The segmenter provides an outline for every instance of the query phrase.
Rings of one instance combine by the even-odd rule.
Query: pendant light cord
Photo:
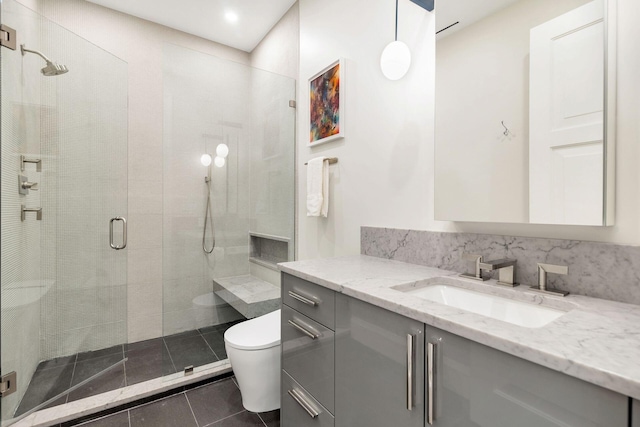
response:
[[[396,9],[395,26],[395,41],[399,40],[398,39],[397,32],[398,34],[398,0],[396,0]]]

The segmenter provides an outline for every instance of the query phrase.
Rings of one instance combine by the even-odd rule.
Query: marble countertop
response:
[[[493,281],[479,282],[458,277],[455,272],[361,255],[353,256],[282,263],[278,265],[282,271],[339,292],[521,358],[634,398],[640,399],[640,306],[575,295],[564,297],[545,296],[531,291],[524,285],[508,288],[498,285]],[[409,289],[436,283],[447,284],[536,304],[541,304],[567,311],[563,316],[540,328],[522,327],[427,300],[393,288]]]

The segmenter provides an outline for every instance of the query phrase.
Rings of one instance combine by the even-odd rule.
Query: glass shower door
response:
[[[16,49],[0,48],[1,75],[1,277],[1,374],[16,372],[12,393],[6,393],[0,400],[3,425],[8,425],[40,408],[63,404],[125,385],[124,364],[124,344],[127,340],[127,255],[124,219],[127,215],[127,64],[121,60],[13,0],[2,0],[0,21],[15,31]],[[48,64],[40,54],[68,70]],[[21,54],[20,44],[32,52]]]

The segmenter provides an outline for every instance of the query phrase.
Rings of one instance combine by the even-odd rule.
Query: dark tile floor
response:
[[[66,395],[48,406],[54,406],[80,399],[177,372],[190,365],[199,366],[227,358],[224,345],[224,332],[231,326],[239,322],[232,322],[160,338],[88,352],[41,362],[33,376],[26,392],[15,414],[18,416],[127,357],[127,362],[76,390]]]
[[[137,407],[82,424],[85,427],[222,427],[280,427],[280,410],[257,414],[248,412],[242,407],[240,391],[232,377],[216,382]]]

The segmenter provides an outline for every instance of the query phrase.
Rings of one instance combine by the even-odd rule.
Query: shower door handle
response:
[[[110,247],[115,250],[120,250],[126,248],[127,244],[127,223],[125,217],[115,217],[110,220]],[[114,244],[114,233],[113,231],[114,227],[114,222],[122,220],[123,226],[123,238],[122,245],[119,246]]]

